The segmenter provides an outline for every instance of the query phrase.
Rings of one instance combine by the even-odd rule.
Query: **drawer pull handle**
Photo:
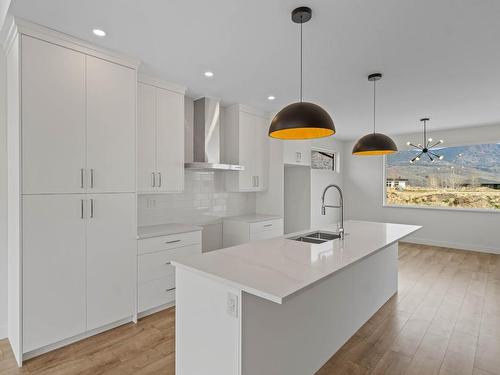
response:
[[[169,261],[164,264],[166,265],[170,265],[171,263],[171,261]]]
[[[164,291],[168,292],[172,291],[176,289],[174,286],[173,288],[169,288]]]
[[[272,224],[268,224],[264,225],[264,227],[271,227],[274,225]]]
[[[165,244],[169,244],[176,243],[182,241],[179,239],[176,240],[166,241]]]

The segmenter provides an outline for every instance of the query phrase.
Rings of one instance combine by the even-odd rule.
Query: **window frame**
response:
[[[325,148],[312,146],[310,151],[311,153],[311,170],[324,171],[328,171],[333,172],[339,174],[340,172],[340,155],[338,151],[333,151],[335,150]],[[312,153],[314,152],[323,152],[327,153],[332,154],[334,159],[333,162],[333,169],[322,169],[312,168]]]

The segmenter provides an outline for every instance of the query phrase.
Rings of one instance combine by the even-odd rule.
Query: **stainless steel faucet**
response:
[[[340,210],[340,223],[339,234],[341,239],[344,239],[344,213],[343,194],[341,188],[337,185],[333,184],[329,184],[324,190],[322,194],[322,202],[321,213],[322,215],[326,215],[326,208],[339,208]],[[339,204],[338,206],[330,205],[325,205],[325,198],[326,192],[331,188],[336,188],[339,194]]]

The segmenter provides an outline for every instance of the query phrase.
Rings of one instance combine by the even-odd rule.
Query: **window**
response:
[[[417,151],[409,150],[401,151],[387,156],[385,166],[386,205],[466,208],[500,210],[500,143],[495,143],[435,149],[435,153],[443,156],[442,160],[431,161],[425,154],[420,160],[410,163],[411,159],[415,158]]]
[[[336,171],[336,155],[334,152],[321,150],[311,150],[311,169],[322,169]]]

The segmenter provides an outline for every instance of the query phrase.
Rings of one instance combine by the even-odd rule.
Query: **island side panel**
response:
[[[397,290],[397,268],[398,246],[393,244],[358,262],[325,280],[287,299],[284,304],[280,305],[246,293],[242,294],[242,375],[270,374],[275,375],[302,375],[315,373]]]
[[[240,375],[240,340],[241,324],[240,320],[241,292],[233,289],[212,279],[176,266],[176,375],[210,374],[225,375]],[[237,316],[230,314],[228,310],[228,297],[237,297]]]

